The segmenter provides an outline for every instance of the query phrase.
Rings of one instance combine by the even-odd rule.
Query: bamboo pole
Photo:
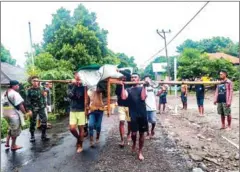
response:
[[[106,81],[108,81],[107,84],[107,114],[109,118],[110,115],[110,110],[111,96],[111,79],[110,78]]]

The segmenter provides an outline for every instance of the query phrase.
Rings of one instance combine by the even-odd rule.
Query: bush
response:
[[[56,118],[56,114],[49,113],[48,116],[48,121],[56,121],[57,117]]]
[[[239,91],[239,85],[240,87],[239,82],[238,80],[236,81],[234,81],[233,85],[234,83],[233,88],[234,91]]]
[[[1,118],[1,138],[5,138],[7,136],[8,128],[8,124],[5,118]]]

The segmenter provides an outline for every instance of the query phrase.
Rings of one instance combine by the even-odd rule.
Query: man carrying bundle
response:
[[[119,128],[121,140],[120,147],[123,148],[124,146],[124,124],[126,120],[128,124],[128,128],[127,139],[129,142],[130,138],[130,118],[129,114],[128,101],[121,98],[122,86],[117,84],[115,92],[117,96],[118,99],[117,104],[118,104],[117,109],[117,114],[118,112],[120,122],[119,123]],[[131,77],[131,75],[125,71],[120,71],[124,76],[122,77],[122,81],[129,81]],[[129,86],[127,85],[124,87],[126,88]],[[129,75],[130,77],[128,77]]]
[[[103,90],[100,86],[100,84],[98,84],[96,90],[93,91],[89,90],[88,89],[88,94],[90,99],[89,112],[89,119],[88,123],[90,139],[90,147],[94,148],[94,139],[93,137],[94,133],[94,129],[96,129],[96,144],[99,143],[100,135],[101,131],[101,127],[104,110],[105,110],[102,98],[103,94]]]
[[[138,159],[140,160],[144,160],[144,158],[142,152],[143,147],[144,143],[144,132],[148,132],[148,127],[147,114],[145,100],[147,96],[145,87],[148,82],[145,83],[143,87],[139,86],[140,77],[138,73],[133,73],[131,77],[131,81],[136,83],[130,88],[125,89],[123,82],[120,82],[122,86],[122,94],[121,96],[123,100],[126,100],[128,97],[130,115],[131,119],[131,123],[132,139],[133,143],[132,147],[132,151],[135,152],[136,150],[136,145],[137,133],[139,130],[139,146]]]
[[[78,73],[76,72],[75,71],[74,77],[75,79],[71,82],[73,83],[68,86],[68,90],[67,92],[68,96],[71,100],[70,105],[70,117],[69,122],[70,126],[70,130],[72,134],[77,140],[76,147],[77,145],[77,153],[78,153],[82,152],[83,148],[84,132],[84,127],[86,123],[85,106],[85,96],[84,98],[86,88],[82,85],[80,77]],[[77,130],[78,127],[79,133]]]

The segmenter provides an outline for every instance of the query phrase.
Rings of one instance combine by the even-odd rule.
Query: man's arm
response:
[[[26,101],[26,109],[28,110],[32,110],[31,100],[30,93],[30,89],[27,90]]]
[[[141,100],[145,100],[147,98],[146,89],[145,87],[142,87],[141,96]]]
[[[122,82],[122,86],[121,97],[124,101],[125,100],[128,98],[128,92],[125,90],[124,85]]]
[[[229,96],[228,100],[227,105],[230,106],[232,102],[233,90],[233,83],[231,82],[229,82]]]

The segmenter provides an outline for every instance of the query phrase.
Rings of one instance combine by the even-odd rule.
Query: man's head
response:
[[[138,73],[133,73],[131,76],[131,81],[135,82],[139,82],[140,81],[140,77]]]
[[[15,80],[11,80],[10,83],[10,88],[14,89],[15,91],[19,90],[19,82]]]
[[[221,70],[220,73],[220,79],[224,80],[225,79],[228,77],[227,71],[225,70]]]
[[[80,77],[78,72],[74,72],[74,78],[76,81],[80,81]]]
[[[31,83],[33,87],[39,87],[40,86],[39,77],[38,76],[35,76],[31,77]]]
[[[149,75],[145,75],[144,77],[144,81],[146,81],[150,82],[151,81],[151,77]]]

